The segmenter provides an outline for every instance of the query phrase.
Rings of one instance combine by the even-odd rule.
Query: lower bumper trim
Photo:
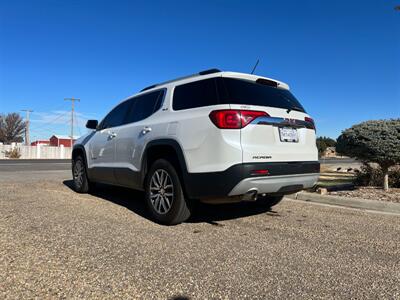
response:
[[[289,175],[269,177],[260,177],[246,178],[241,181],[229,192],[229,196],[232,196],[246,194],[250,190],[257,190],[257,194],[264,193],[275,193],[288,194],[300,191],[301,190],[313,187],[317,181],[319,177],[319,173],[313,173],[311,174],[303,174]]]
[[[186,195],[190,198],[194,198],[221,197],[230,195],[234,192],[236,196],[235,188],[240,184],[244,186],[250,186],[253,181],[255,186],[261,185],[262,187],[266,186],[263,180],[267,180],[271,188],[266,190],[275,190],[276,193],[282,187],[293,185],[303,185],[303,188],[311,187],[315,182],[311,184],[315,176],[318,177],[320,169],[320,165],[318,161],[306,161],[302,162],[281,162],[259,163],[248,163],[238,164],[231,167],[224,171],[219,172],[197,173],[187,173],[183,174],[183,182]],[[260,176],[251,176],[252,170],[267,169],[270,175],[260,177]],[[276,184],[277,189],[275,189],[273,182],[278,182],[284,178],[291,178],[291,176],[297,177],[298,180],[277,183]],[[246,188],[239,188],[244,195],[250,188],[242,192]],[[282,193],[289,193],[286,191],[282,190]]]

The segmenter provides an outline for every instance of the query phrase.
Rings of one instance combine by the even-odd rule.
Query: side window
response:
[[[127,113],[130,109],[131,103],[129,100],[122,103],[117,106],[104,118],[99,127],[102,129],[104,129],[119,126],[124,124]]]
[[[127,123],[137,122],[146,118],[151,115],[161,107],[162,102],[164,94],[164,90],[152,92],[136,97],[132,99],[133,104],[127,117]]]
[[[215,105],[219,103],[216,89],[215,78],[210,78],[212,79],[207,79],[193,82],[177,86],[174,91],[173,102],[173,110],[180,110],[206,106]]]

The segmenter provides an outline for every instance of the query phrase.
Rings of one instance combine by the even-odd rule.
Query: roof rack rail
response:
[[[159,84],[155,84],[151,85],[142,89],[141,92],[144,91],[151,89],[157,86]]]
[[[157,86],[169,83],[176,81],[193,77],[201,75],[206,75],[220,72],[222,71],[216,68],[212,68],[212,69],[205,70],[198,73],[186,76],[181,77],[171,80],[156,84],[151,85],[142,89],[140,92],[141,92],[157,87]]]

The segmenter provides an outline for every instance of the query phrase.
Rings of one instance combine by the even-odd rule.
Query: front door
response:
[[[125,101],[114,108],[103,120],[99,125],[95,134],[91,140],[89,145],[90,153],[90,158],[89,170],[90,180],[107,183],[116,183],[114,172],[115,162],[115,140],[118,134],[119,127],[124,124],[126,116],[130,107],[130,102]]]
[[[110,128],[97,131],[90,141],[89,149],[90,161],[89,167],[90,176],[92,180],[101,182],[110,183],[114,183],[115,179],[113,173],[113,167],[115,152],[115,133],[111,128]]]

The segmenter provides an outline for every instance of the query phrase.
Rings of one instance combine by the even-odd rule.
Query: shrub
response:
[[[348,156],[356,158],[366,163],[371,162],[377,163],[381,168],[384,175],[382,181],[384,189],[388,191],[389,185],[389,168],[400,163],[400,119],[394,119],[390,120],[386,120],[368,121],[355,125],[348,129],[344,130],[337,140],[337,144],[336,149],[338,153]]]
[[[356,175],[354,182],[355,185],[362,186],[381,186],[381,184],[384,179],[384,173],[380,167],[374,167],[366,163],[361,166],[361,170]],[[400,188],[400,166],[396,166],[389,170],[389,185],[396,188]]]
[[[19,149],[17,148],[13,148],[13,149],[9,151],[5,151],[5,156],[12,159],[17,159],[21,157],[21,154]]]

